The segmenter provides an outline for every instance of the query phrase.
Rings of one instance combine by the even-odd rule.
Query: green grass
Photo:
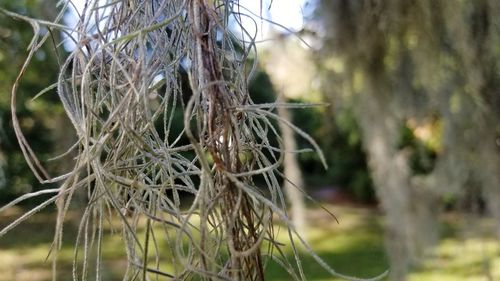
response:
[[[383,247],[383,233],[381,225],[381,217],[376,210],[344,207],[330,207],[340,221],[339,225],[321,209],[309,209],[308,218],[311,227],[306,237],[314,249],[330,266],[340,273],[358,277],[373,277],[388,269],[388,264]],[[458,215],[452,218],[444,217],[442,224],[444,237],[434,252],[425,259],[420,266],[413,269],[410,275],[410,281],[486,280],[485,271],[490,273],[492,280],[500,280],[500,246],[486,234],[470,231],[465,234],[457,230],[462,228],[464,220]],[[45,261],[52,240],[54,225],[54,213],[44,212],[37,215],[0,239],[0,281],[42,281],[51,280],[51,261]],[[122,240],[120,234],[106,235],[104,252],[103,280],[109,281],[120,280],[126,265],[124,257]],[[65,226],[66,234],[59,257],[59,265],[58,280],[71,280],[73,248],[78,222],[78,215],[72,212]],[[302,264],[308,280],[323,281],[339,280],[332,277],[303,250]],[[288,274],[275,263],[268,259],[266,266],[267,280],[282,281],[290,280]],[[277,237],[279,241],[286,244],[283,249],[284,253],[290,261],[293,261],[293,255],[286,238],[285,230],[282,226]],[[19,215],[21,210],[14,209],[0,216],[0,226],[5,225]],[[489,224],[484,219],[476,225]],[[162,264],[163,269],[172,265]],[[166,248],[165,242],[159,246]]]

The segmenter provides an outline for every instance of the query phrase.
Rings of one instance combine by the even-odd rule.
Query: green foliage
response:
[[[407,126],[403,126],[401,129],[401,134],[398,147],[402,150],[403,149],[407,150],[410,154],[409,161],[409,165],[413,173],[417,175],[430,173],[434,169],[437,152],[432,146],[416,137],[412,129]]]
[[[350,109],[340,109],[333,120],[329,120],[328,112],[329,108],[325,107],[317,107],[315,108],[309,108],[293,110],[293,122],[316,139],[323,150],[329,165],[329,169],[325,171],[320,162],[317,155],[313,153],[303,153],[299,155],[298,159],[305,176],[308,185],[313,186],[334,186],[339,188],[351,195],[356,199],[362,202],[374,202],[375,196],[372,183],[366,163],[366,156],[362,150],[358,126]],[[301,149],[309,147],[307,142],[302,139],[297,138],[298,147]],[[328,129],[330,123],[332,128]],[[294,102],[300,102],[298,99]]]
[[[268,74],[262,70],[258,70],[253,78],[250,83],[249,88],[250,95],[252,99],[256,104],[263,103],[267,103],[274,102],[276,98],[276,94],[273,87],[272,83]]]

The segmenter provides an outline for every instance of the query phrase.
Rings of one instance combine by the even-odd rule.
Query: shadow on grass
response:
[[[382,248],[378,247],[365,246],[360,244],[357,246],[343,248],[345,250],[325,253],[319,253],[320,257],[337,272],[341,274],[359,278],[371,278],[377,276],[386,271],[388,267],[384,253]],[[333,277],[325,270],[311,257],[305,254],[302,259],[302,264],[307,280],[340,280]],[[268,280],[283,281],[291,280],[287,273],[275,263],[270,263],[266,271]],[[288,257],[291,261],[294,258],[290,256]],[[363,243],[363,240],[358,240],[359,243]]]
[[[373,277],[387,270],[387,264],[384,254],[381,232],[379,224],[373,220],[373,216],[362,216],[356,215],[352,217],[345,216],[345,224],[337,225],[329,219],[329,223],[319,223],[320,227],[316,226],[312,227],[309,241],[314,249],[324,261],[339,273],[359,277]],[[0,239],[0,251],[8,254],[15,264],[25,271],[50,270],[50,261],[44,261],[53,238],[55,221],[55,213],[49,212],[44,212],[37,215],[15,228],[5,236]],[[126,263],[122,249],[121,234],[106,235],[105,241],[104,260],[102,271],[104,280],[112,281],[122,279]],[[71,214],[65,224],[65,233],[63,246],[60,254],[58,280],[72,280],[72,257],[78,220],[78,214]],[[338,280],[331,277],[308,253],[302,252],[302,264],[308,280]],[[269,261],[266,268],[267,280],[291,280],[289,275],[274,262]],[[5,226],[20,215],[15,213],[9,216],[0,216],[0,226]],[[19,280],[50,280],[50,276],[26,279],[16,277],[15,273],[10,273]],[[293,256],[290,249],[286,247],[285,251],[289,260],[293,262]],[[4,270],[9,270],[9,265],[4,264]],[[0,281],[11,279],[0,279]]]
[[[377,276],[388,270],[388,262],[384,252],[383,233],[379,222],[372,213],[353,213],[341,214],[339,216],[341,220],[339,225],[329,220],[316,222],[311,228],[311,232],[308,240],[313,249],[330,267],[340,274],[360,278],[372,278]],[[302,251],[302,264],[307,280],[342,280],[332,276],[311,256],[306,252]],[[266,270],[268,280],[279,281],[284,281],[291,280],[289,276],[280,266],[270,261]],[[293,255],[288,252],[287,259],[293,262]],[[342,218],[345,217],[344,224]]]
[[[0,238],[0,250],[4,249],[15,249],[30,248],[42,244],[49,244],[52,242],[54,235],[56,211],[45,210],[28,219],[12,229],[6,234]],[[0,216],[0,229],[1,229],[8,225],[24,214],[25,211],[17,208],[8,214],[9,215]],[[68,216],[67,221],[64,226],[64,231],[68,233],[70,237],[73,237],[77,230],[77,226],[75,222],[74,214]],[[73,240],[64,238],[63,241],[63,246],[67,246],[75,241]]]

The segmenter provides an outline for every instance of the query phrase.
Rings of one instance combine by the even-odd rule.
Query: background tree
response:
[[[322,42],[318,63],[323,72],[326,98],[352,108],[361,131],[363,145],[379,199],[386,214],[386,242],[390,260],[392,280],[404,280],[409,266],[417,262],[424,248],[436,240],[436,229],[433,222],[444,197],[452,194],[457,198],[465,194],[475,194],[476,198],[484,196],[489,211],[498,223],[499,178],[500,172],[498,145],[494,143],[499,133],[499,86],[496,78],[498,57],[498,25],[499,5],[494,1],[459,2],[439,1],[337,1],[317,1],[316,17]],[[429,136],[440,136],[437,140]],[[471,193],[465,190],[476,190]]]

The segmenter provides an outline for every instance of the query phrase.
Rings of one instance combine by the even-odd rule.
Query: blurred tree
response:
[[[349,195],[349,197],[360,202],[369,203],[374,201],[373,188],[366,164],[366,157],[361,148],[359,134],[356,121],[353,117],[352,110],[343,110],[334,119],[330,109],[337,105],[329,100],[323,100],[317,86],[319,81],[315,73],[315,64],[310,59],[310,52],[300,40],[288,34],[275,31],[275,37],[272,47],[268,46],[262,55],[265,67],[271,75],[274,86],[287,98],[293,102],[301,103],[306,102],[319,102],[323,101],[331,105],[310,107],[290,111],[294,124],[296,124],[315,139],[321,147],[327,160],[329,167],[326,173],[318,155],[311,153],[302,153],[297,155],[304,177],[305,184],[312,193],[320,193],[333,188]],[[301,150],[310,146],[307,140],[296,136],[297,145]]]
[[[404,280],[409,266],[418,261],[424,249],[436,240],[435,218],[440,206],[440,198],[447,194],[466,194],[466,189],[477,183],[496,222],[500,223],[500,163],[499,150],[495,140],[500,132],[500,101],[498,76],[500,3],[496,1],[420,1],[318,0],[315,17],[321,42],[317,63],[322,71],[325,99],[352,108],[360,129],[363,146],[368,156],[370,169],[376,188],[377,195],[386,214],[386,238],[391,267],[391,280]]]
[[[280,121],[280,129],[282,137],[282,146],[285,152],[283,159],[284,174],[283,187],[288,201],[290,205],[290,212],[292,221],[298,232],[302,237],[306,238],[307,231],[306,211],[304,195],[305,186],[302,172],[300,168],[296,155],[293,151],[297,151],[297,144],[294,132],[292,128]],[[277,112],[279,117],[289,123],[292,123],[290,111],[285,107],[278,107]]]

